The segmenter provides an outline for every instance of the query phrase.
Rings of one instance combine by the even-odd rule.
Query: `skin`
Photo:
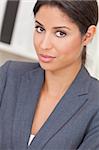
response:
[[[35,49],[39,59],[39,62],[41,66],[45,71],[45,81],[44,85],[46,86],[46,90],[53,93],[57,93],[58,95],[59,91],[61,91],[59,87],[62,89],[67,89],[72,82],[75,78],[81,67],[82,61],[81,56],[82,58],[82,55],[83,47],[89,43],[92,39],[94,35],[96,28],[94,25],[90,26],[86,34],[82,36],[77,25],[64,13],[58,8],[56,7],[52,7],[48,5],[45,5],[40,8],[35,17],[35,26],[34,39],[34,43]],[[47,54],[48,58],[49,56],[54,57],[46,61],[45,58],[44,58]],[[44,57],[40,56],[44,54]]]
[[[74,23],[72,21],[69,17],[64,14],[57,8],[52,8],[47,6],[43,6],[36,15],[35,20],[37,21],[36,26],[37,24],[38,28],[36,28],[34,36],[34,43],[37,54],[41,65],[45,70],[56,71],[61,71],[61,69],[65,69],[75,64],[75,65],[79,65],[81,62],[81,57],[83,45],[82,40],[81,34],[79,30],[77,25]],[[42,61],[41,60],[39,54],[49,55],[55,57],[53,60],[46,63]],[[64,26],[64,28],[59,28],[53,29],[56,27],[61,27]],[[42,24],[43,26],[39,25]]]
[[[89,42],[93,37],[95,30],[95,26],[90,26],[87,33],[82,37],[78,27],[69,17],[56,7],[47,6],[45,5],[40,8],[35,17],[35,25],[34,40],[34,44],[36,52],[38,56],[39,62],[41,66],[45,71],[45,80],[42,88],[41,93],[36,111],[32,127],[32,134],[36,134],[41,127],[45,122],[54,109],[55,107],[61,99],[64,94],[68,89],[77,75],[81,67],[82,62],[81,57],[82,56],[83,46],[87,45]],[[48,56],[52,56],[54,58],[49,58]],[[41,56],[43,53],[44,57]],[[47,57],[44,56],[47,55]]]

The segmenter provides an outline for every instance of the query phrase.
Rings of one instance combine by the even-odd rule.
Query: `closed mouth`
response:
[[[40,56],[47,58],[54,58],[56,57],[48,55],[40,54]]]

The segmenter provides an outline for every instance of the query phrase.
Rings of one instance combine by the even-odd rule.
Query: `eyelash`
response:
[[[35,26],[36,31],[39,33],[44,32],[43,31],[45,30],[43,28],[39,26]],[[40,32],[38,30],[38,29],[42,29],[42,31]]]
[[[60,33],[61,35],[60,36],[56,35],[58,38],[61,38],[66,36],[67,34],[63,31],[58,31],[55,33]]]
[[[58,38],[62,38],[66,36],[67,34],[63,31],[59,31],[58,29],[55,33]],[[40,26],[35,26],[36,32],[41,33],[45,30],[46,29],[44,29]],[[63,34],[61,36],[57,35],[57,33]],[[38,31],[39,28],[41,31]]]

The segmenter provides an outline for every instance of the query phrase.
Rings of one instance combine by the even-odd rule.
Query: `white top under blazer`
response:
[[[31,143],[35,136],[36,135],[31,134],[28,142],[28,146],[30,146]]]

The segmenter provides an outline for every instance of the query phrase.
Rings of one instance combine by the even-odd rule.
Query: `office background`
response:
[[[33,11],[33,7],[36,1],[37,0],[11,0],[13,1],[7,0],[0,0],[0,65],[1,65],[8,60],[28,61],[34,62],[37,61],[37,57],[35,52],[32,39],[33,39],[33,30],[34,26]],[[94,39],[93,40],[88,46],[87,51],[87,59],[86,66],[92,76],[97,77],[95,78],[99,79],[99,38],[99,23],[97,27],[97,32]]]

